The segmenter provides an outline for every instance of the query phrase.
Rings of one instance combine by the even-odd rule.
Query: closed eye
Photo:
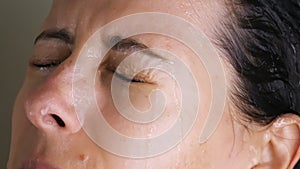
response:
[[[40,69],[44,69],[43,70],[57,67],[60,63],[58,62],[52,62],[48,63],[31,63],[31,66],[36,67]]]
[[[120,79],[126,82],[137,83],[147,83],[146,80],[139,78],[135,77],[131,79],[132,78],[127,77],[127,76],[117,72],[118,71],[113,70],[109,68],[106,69],[109,70],[111,72]]]
[[[49,29],[51,30],[46,30],[44,31],[36,38],[34,43],[35,45],[33,53],[30,59],[29,66],[44,71],[52,70],[52,69],[57,67],[72,54],[72,46],[74,42],[74,37],[65,29]]]

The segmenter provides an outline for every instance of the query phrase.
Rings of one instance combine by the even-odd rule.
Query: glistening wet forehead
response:
[[[148,12],[162,12],[167,13],[181,17],[191,22],[197,26],[204,32],[208,34],[211,32],[211,28],[217,23],[219,23],[219,18],[224,10],[224,6],[221,1],[211,0],[213,1],[201,0],[203,1],[185,0],[173,1],[159,0],[149,1],[131,0],[127,1],[117,0],[88,0],[82,1],[78,0],[70,1],[65,1],[55,0],[53,6],[53,7],[48,18],[43,26],[43,29],[51,27],[67,28],[76,33],[76,36],[81,36],[85,38],[90,35],[102,26],[111,21],[124,16],[135,13]]]

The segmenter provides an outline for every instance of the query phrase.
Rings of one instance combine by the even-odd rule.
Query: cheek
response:
[[[174,80],[164,80],[164,85],[135,84],[130,85],[128,89],[124,86],[124,90],[128,90],[129,98],[122,98],[117,101],[112,99],[111,88],[110,84],[101,85],[103,84],[97,84],[95,89],[97,97],[98,106],[100,111],[104,117],[108,124],[117,131],[129,137],[133,137],[146,138],[152,137],[160,135],[168,130],[175,123],[178,118],[178,101],[180,98],[179,91],[175,84]],[[153,108],[154,110],[155,104],[160,104],[164,106],[161,112],[155,112],[155,116],[151,117],[152,121],[146,122],[142,122],[134,117],[128,120],[127,117],[123,116],[123,115],[128,113],[128,107],[130,106],[141,112],[137,112],[141,117],[144,115],[148,117],[151,113]],[[158,103],[156,96],[160,97],[163,103]],[[157,95],[157,91],[164,95]],[[118,83],[125,83],[120,80]],[[116,94],[119,96],[119,93]]]
[[[225,105],[225,110],[223,114],[222,118],[217,128],[213,134],[208,141],[200,145],[202,152],[199,158],[202,164],[207,166],[207,169],[214,168],[229,168],[233,169],[248,168],[247,163],[249,159],[244,157],[249,157],[248,153],[247,140],[245,140],[245,136],[248,132],[245,128],[232,118],[230,110],[229,111]]]
[[[219,140],[223,140],[223,136],[228,137],[227,129],[220,127],[221,131],[213,136],[215,137],[204,144],[200,144],[199,141],[201,130],[209,111],[210,99],[210,86],[206,79],[207,76],[204,72],[203,75],[198,77],[199,91],[201,102],[199,106],[199,114],[195,124],[185,139],[175,147],[174,147],[169,151],[159,156],[152,158],[140,160],[126,160],[126,166],[134,169],[144,166],[150,169],[153,168],[183,168],[198,169],[199,167],[210,169],[215,161],[214,157],[216,152],[221,155],[220,150],[224,144]],[[180,98],[180,91],[174,82],[175,81],[167,81],[158,87],[165,94],[166,106],[165,110],[160,117],[160,118],[153,122],[148,124],[140,124],[128,121],[118,112],[112,99],[110,84],[103,85],[99,83],[97,83],[95,89],[99,108],[105,119],[111,127],[112,127],[117,131],[127,136],[137,138],[147,138],[161,135],[162,133],[167,132],[169,128],[173,125],[178,118],[180,106],[179,102]],[[150,101],[149,97],[153,88],[144,86],[130,86],[129,91],[131,104],[141,110],[149,109]],[[125,161],[121,157],[118,161]],[[225,155],[222,153],[222,158],[223,160]],[[225,142],[229,144],[232,140]],[[116,157],[111,158],[116,160]],[[197,72],[203,71],[202,69]]]

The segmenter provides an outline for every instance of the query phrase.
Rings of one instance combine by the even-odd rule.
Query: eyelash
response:
[[[138,79],[132,78],[134,79],[129,79],[129,78],[115,71],[112,71],[112,73],[113,73],[119,78],[127,82],[138,83],[146,83],[146,81],[142,79]]]
[[[39,68],[41,70],[48,70],[52,68],[56,67],[61,63],[57,62],[50,62],[48,63],[31,63],[32,66],[35,67]]]
[[[32,63],[31,65],[40,69],[41,70],[48,70],[57,66],[61,63],[58,62],[52,62],[48,63],[42,63],[36,64],[38,63]],[[134,79],[129,79],[129,78],[121,74],[116,72],[117,71],[112,71],[112,73],[113,73],[119,78],[127,82],[138,83],[146,83],[146,81],[142,79],[138,79],[132,78]]]

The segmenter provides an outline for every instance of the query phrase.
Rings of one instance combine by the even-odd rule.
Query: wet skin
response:
[[[251,133],[241,124],[236,119],[235,110],[231,105],[229,98],[226,104],[222,119],[216,131],[210,139],[203,144],[199,144],[199,135],[209,111],[211,92],[208,75],[203,64],[192,51],[181,43],[170,38],[158,35],[139,35],[131,38],[149,47],[165,49],[175,54],[190,68],[198,83],[199,95],[201,99],[199,106],[199,115],[193,128],[186,138],[170,151],[156,157],[137,160],[114,155],[102,149],[91,140],[81,127],[72,103],[72,75],[76,60],[83,46],[90,36],[104,25],[120,17],[139,12],[164,12],[184,18],[195,25],[210,38],[215,38],[212,30],[217,26],[225,8],[221,1],[204,0],[191,6],[190,2],[182,1],[175,1],[170,6],[170,1],[147,1],[133,0],[129,1],[111,0],[55,0],[48,16],[42,26],[40,32],[58,32],[62,30],[66,31],[69,37],[65,38],[49,37],[40,38],[36,41],[34,50],[29,63],[25,81],[16,101],[13,114],[12,142],[8,168],[12,169],[31,166],[44,167],[49,164],[54,167],[78,169],[82,168],[93,169],[97,168],[114,169],[147,169],[197,169],[228,168],[232,169],[249,168],[257,163],[261,151],[259,142],[263,142],[264,132]],[[140,73],[139,81],[130,84],[130,95],[132,103],[140,110],[146,110],[149,106],[149,95],[153,89],[159,89],[165,92],[167,100],[165,113],[158,121],[145,125],[138,125],[124,119],[117,111],[112,102],[110,91],[110,81],[113,74],[108,65],[117,65],[121,60],[113,60],[112,58],[122,54],[112,51],[107,56],[106,61],[99,66],[99,79],[97,79],[95,88],[98,104],[105,118],[112,127],[122,134],[133,137],[144,137],[158,135],[168,129],[176,119],[176,105],[178,105],[179,91],[174,81],[163,72],[157,71]],[[224,60],[228,89],[234,76]],[[136,64],[143,62],[137,59]],[[121,83],[125,79],[119,79]]]

